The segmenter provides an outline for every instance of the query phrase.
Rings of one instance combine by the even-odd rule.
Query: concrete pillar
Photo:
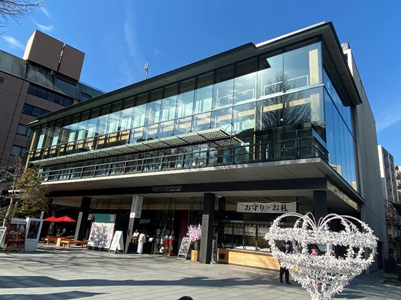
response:
[[[143,200],[143,196],[134,195],[132,199],[132,202],[130,216],[129,221],[125,246],[124,252],[126,253],[128,252],[128,248],[133,230],[135,219],[135,218],[140,219],[141,217],[142,208]]]
[[[314,199],[313,203],[313,207],[314,215],[316,222],[318,222],[320,218],[324,217],[328,214],[327,197],[327,192],[325,191],[314,191],[313,194]]]
[[[218,247],[222,247],[221,246],[224,241],[224,225],[221,221],[225,219],[225,209],[226,199],[225,197],[222,197],[218,198],[218,218],[217,245]]]
[[[87,232],[89,228],[90,222],[88,221],[89,209],[90,211],[91,198],[89,197],[83,197],[82,199],[79,217],[77,224],[77,229],[78,233],[77,238],[78,240],[82,240],[87,238]]]
[[[215,195],[211,193],[205,193],[204,196],[202,222],[202,228],[201,245],[199,259],[199,263],[209,264],[211,260],[212,250],[213,229],[214,217]]]

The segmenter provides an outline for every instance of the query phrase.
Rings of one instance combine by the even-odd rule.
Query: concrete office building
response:
[[[400,202],[401,200],[401,170],[399,166],[397,164],[395,167],[396,180],[397,188],[398,198]]]
[[[401,210],[401,205],[398,192],[397,173],[397,166],[395,165],[393,156],[385,148],[378,144],[378,149],[382,187],[382,194],[383,204],[386,209],[386,219],[389,249],[390,253],[396,257],[400,258],[401,252],[400,253],[401,245],[401,218],[400,214]]]
[[[80,102],[102,94],[102,92],[79,82],[84,57],[84,53],[39,31],[35,31],[30,38],[27,43],[24,55],[22,59],[0,50],[0,166],[11,166],[15,164],[17,155],[24,158],[31,130],[24,126],[39,116]]]
[[[231,263],[235,253],[241,255],[244,264],[269,267],[269,261],[262,263],[269,247],[263,237],[272,221],[284,211],[311,212],[318,218],[331,212],[355,216],[370,224],[379,238],[378,263],[388,255],[384,207],[382,202],[375,122],[348,44],[341,45],[331,22],[316,25],[258,44],[249,43],[183,67],[38,118],[31,126],[33,137],[29,152],[29,162],[39,168],[45,184],[50,188],[53,203],[75,206],[80,209],[80,238],[86,238],[88,213],[118,213],[126,225],[125,232],[128,238],[134,229],[146,230],[150,236],[167,234],[174,230],[177,243],[185,235],[188,224],[203,224],[200,262],[207,263],[211,260],[212,240],[215,230],[221,261]],[[135,218],[137,204],[142,204],[141,219]]]
[[[397,176],[396,171],[396,167],[393,156],[383,147],[380,145],[378,145],[379,160],[380,166],[380,174],[382,182],[383,194],[384,201],[394,203],[399,203],[400,201],[398,194]]]

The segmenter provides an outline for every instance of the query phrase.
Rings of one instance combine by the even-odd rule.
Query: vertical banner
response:
[[[130,218],[141,218],[142,207],[143,203],[143,198],[142,196],[138,196],[134,195],[132,201]]]
[[[127,253],[130,241],[131,241],[131,235],[132,235],[135,218],[141,218],[142,207],[143,203],[143,198],[142,196],[134,195],[132,199],[132,203],[131,208],[129,223],[127,233],[126,242],[124,252]]]
[[[0,248],[4,248],[5,244],[6,230],[8,228],[1,226],[0,227]]]

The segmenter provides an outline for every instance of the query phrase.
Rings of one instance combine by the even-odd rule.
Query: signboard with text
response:
[[[237,203],[237,212],[250,213],[273,213],[277,214],[291,212],[296,212],[296,202],[284,203],[254,203],[244,202],[241,202]]]

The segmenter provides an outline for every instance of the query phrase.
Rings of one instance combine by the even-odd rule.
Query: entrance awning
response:
[[[217,128],[202,131],[184,134],[180,135],[134,143],[135,144],[127,144],[96,150],[91,150],[83,152],[66,155],[33,161],[30,162],[36,165],[45,166],[68,163],[86,160],[109,157],[119,155],[130,154],[147,151],[157,150],[165,148],[171,148],[213,142],[214,147],[225,146],[231,144],[242,143],[239,139],[231,136],[229,133],[222,129]]]

